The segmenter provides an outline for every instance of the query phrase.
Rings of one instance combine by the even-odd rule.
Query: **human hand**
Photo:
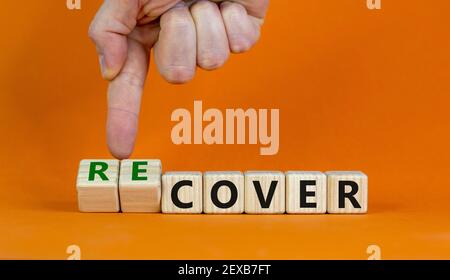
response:
[[[89,35],[96,45],[103,77],[110,82],[108,92],[107,138],[109,149],[114,156],[120,159],[128,158],[133,151],[137,130],[142,92],[148,72],[150,51],[153,47],[155,60],[159,73],[169,82],[177,84],[188,82],[195,76],[196,65],[207,70],[213,70],[222,66],[229,57],[230,52],[241,53],[249,50],[259,39],[261,26],[266,12],[269,0],[235,0],[231,1],[211,0],[195,0],[191,1],[171,0],[105,0],[89,29]]]

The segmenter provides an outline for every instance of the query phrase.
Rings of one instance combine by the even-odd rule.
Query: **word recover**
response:
[[[83,212],[118,212],[192,214],[204,213],[209,214],[296,214],[345,213],[350,214],[367,213],[368,205],[368,178],[364,173],[357,171],[310,172],[306,171],[248,171],[244,173],[239,171],[207,172],[167,172],[162,174],[161,160],[81,160],[79,168],[77,183],[79,210]]]

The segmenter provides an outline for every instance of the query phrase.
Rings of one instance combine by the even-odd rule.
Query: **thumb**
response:
[[[106,80],[113,80],[121,71],[127,58],[128,48],[127,39],[127,35],[131,33],[137,24],[137,18],[140,7],[140,0],[105,0],[90,26],[89,31],[89,36],[96,45],[100,63],[102,75]]]

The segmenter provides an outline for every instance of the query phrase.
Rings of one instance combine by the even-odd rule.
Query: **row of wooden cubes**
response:
[[[161,160],[81,160],[79,168],[77,183],[79,210],[83,212],[96,212],[177,213],[237,214],[241,213],[258,214],[273,214],[356,213],[367,213],[368,203],[368,178],[364,173],[357,171],[312,172],[300,171],[290,171],[285,173],[276,171],[220,172],[168,172],[162,175]]]

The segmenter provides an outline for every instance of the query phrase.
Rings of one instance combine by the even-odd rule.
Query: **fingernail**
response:
[[[102,75],[104,79],[109,80],[113,78],[113,71],[109,68],[107,66],[105,60],[104,55],[100,55],[99,58],[99,59],[101,70]]]

